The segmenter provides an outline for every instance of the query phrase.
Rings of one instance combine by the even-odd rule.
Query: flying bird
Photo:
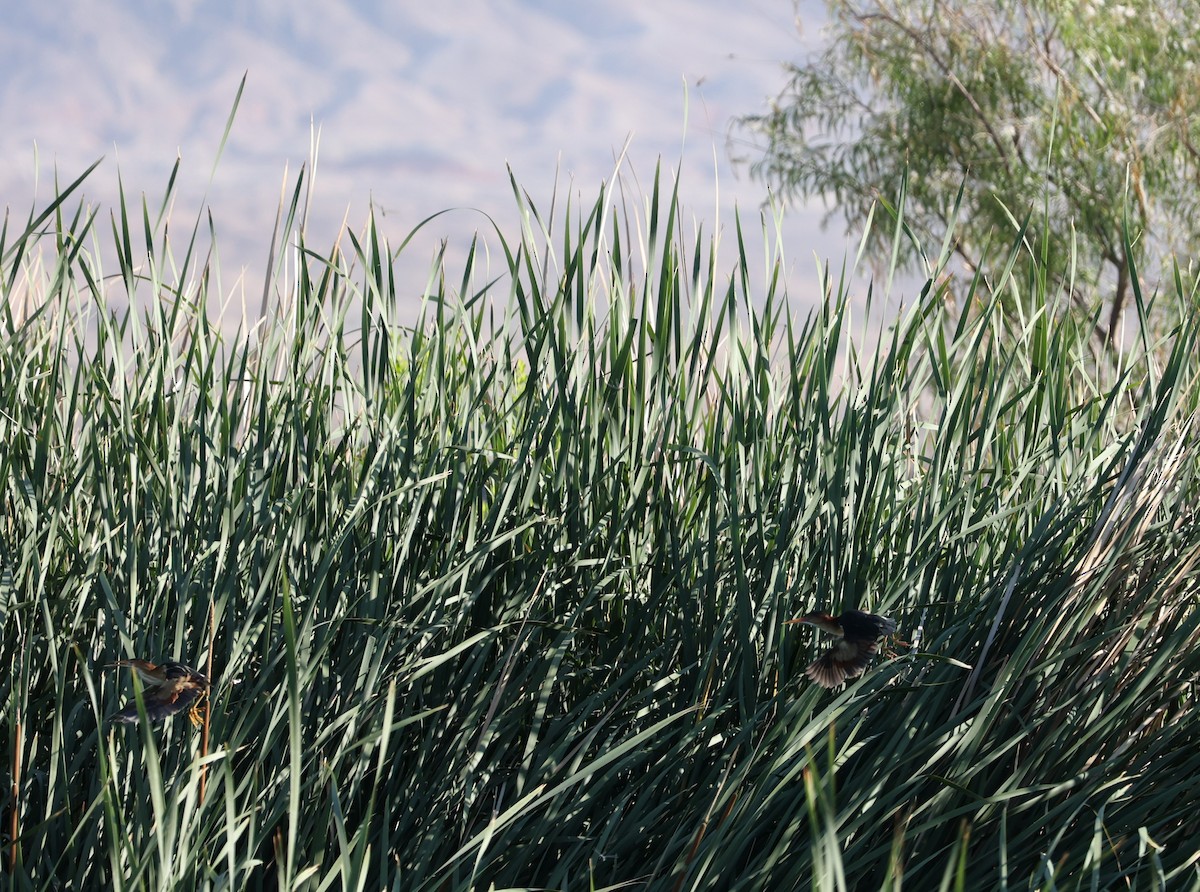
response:
[[[160,665],[142,659],[127,659],[116,662],[112,667],[130,667],[143,682],[143,701],[147,717],[152,723],[161,721],[186,709],[193,726],[200,726],[199,705],[211,686],[207,677],[179,662],[167,661]],[[136,701],[132,701],[118,712],[109,717],[108,721],[116,723],[137,723],[139,718]]]
[[[811,681],[823,687],[831,689],[863,673],[878,650],[878,642],[895,631],[897,625],[892,619],[856,610],[847,610],[838,617],[822,612],[811,613],[787,622],[790,624],[803,623],[813,625],[822,631],[839,639],[823,654],[808,666],[805,673]]]

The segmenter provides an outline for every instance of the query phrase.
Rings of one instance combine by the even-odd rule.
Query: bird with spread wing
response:
[[[856,610],[846,610],[838,618],[823,612],[811,613],[787,622],[791,624],[802,623],[812,625],[837,639],[829,649],[807,667],[806,674],[810,680],[823,687],[831,689],[863,673],[878,650],[881,639],[895,632],[896,622],[889,618]]]
[[[200,726],[199,705],[210,689],[210,679],[181,663],[170,660],[159,665],[140,659],[124,659],[116,662],[112,667],[127,667],[132,669],[141,680],[143,687],[143,702],[147,718],[153,723],[160,721],[186,710],[194,726]],[[131,701],[118,712],[109,717],[108,721],[116,723],[137,723],[139,719],[136,701]]]

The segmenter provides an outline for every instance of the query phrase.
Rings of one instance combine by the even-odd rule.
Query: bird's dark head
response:
[[[163,669],[150,661],[134,658],[119,660],[111,665],[116,668],[125,667],[132,669],[135,673],[145,681],[161,682],[164,677]]]
[[[210,684],[207,678],[184,664],[169,660],[159,664],[142,659],[132,658],[119,660],[110,666],[115,667],[126,667],[131,669],[141,678],[144,683],[151,685],[161,685],[168,682],[184,679],[206,687]]]
[[[837,619],[829,613],[823,612],[813,612],[789,621],[788,624],[808,624],[814,626],[828,634],[839,637],[843,636],[843,630]]]

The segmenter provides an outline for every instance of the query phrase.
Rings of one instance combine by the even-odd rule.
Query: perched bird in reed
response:
[[[129,667],[138,675],[144,685],[143,698],[146,715],[151,722],[157,722],[186,710],[194,726],[200,726],[199,704],[210,689],[210,683],[207,677],[179,662],[167,661],[160,665],[142,659],[125,659],[112,664],[110,668]],[[109,717],[108,721],[118,723],[136,723],[139,719],[136,701],[132,701],[118,712]]]
[[[806,674],[811,681],[825,688],[833,688],[863,673],[878,650],[879,640],[895,632],[896,624],[892,619],[856,610],[847,610],[838,617],[822,612],[811,613],[787,622],[791,624],[802,623],[812,625],[824,632],[839,639],[823,654],[806,668]]]

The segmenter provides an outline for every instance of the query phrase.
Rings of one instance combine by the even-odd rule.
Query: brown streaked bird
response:
[[[144,685],[143,700],[147,717],[153,724],[187,709],[192,725],[200,726],[199,704],[210,688],[209,679],[182,663],[167,661],[160,665],[142,659],[124,659],[116,662],[110,667],[129,667],[138,675]],[[123,723],[136,723],[139,719],[136,700],[130,702],[118,712],[108,718],[108,722]]]
[[[806,668],[806,674],[811,681],[823,687],[831,689],[863,673],[878,650],[878,640],[895,632],[896,624],[892,619],[856,610],[847,610],[838,617],[822,612],[811,613],[787,622],[809,624],[839,639],[823,654]]]

